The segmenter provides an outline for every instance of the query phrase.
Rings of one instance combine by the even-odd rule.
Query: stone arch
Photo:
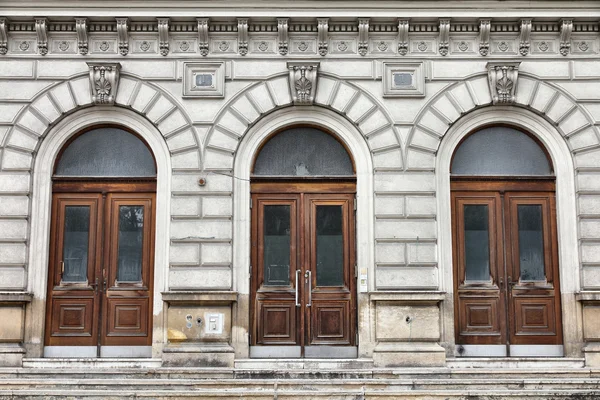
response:
[[[459,119],[475,109],[491,106],[492,100],[488,84],[487,73],[474,74],[465,80],[448,86],[431,98],[418,115],[408,135],[405,152],[406,165],[410,166],[415,153],[419,153],[419,168],[434,168],[436,155],[443,137],[451,126]],[[575,155],[579,166],[593,166],[588,163],[600,158],[600,132],[592,119],[584,109],[578,105],[569,93],[555,85],[541,80],[530,74],[521,74],[518,79],[515,106],[529,110],[537,114],[553,125],[564,138],[571,151]],[[424,153],[430,157],[423,157]]]
[[[204,170],[232,170],[235,156],[241,140],[249,129],[264,116],[276,110],[293,105],[290,93],[288,76],[287,72],[248,86],[224,105],[207,133],[203,149]],[[358,86],[328,74],[320,74],[314,104],[334,111],[342,116],[355,126],[366,140],[372,156],[374,169],[402,169],[404,165],[402,151],[401,141],[391,118],[383,106],[371,95]]]
[[[89,81],[89,74],[85,72],[74,76],[68,80],[57,83],[40,92],[33,100],[18,113],[12,126],[5,136],[4,142],[0,144],[4,149],[0,167],[2,171],[28,171],[32,169],[35,156],[43,139],[51,129],[66,116],[78,110],[93,106]],[[169,94],[154,84],[146,82],[130,74],[122,73],[114,106],[130,109],[141,115],[157,127],[167,144],[170,153],[173,170],[197,170],[201,167],[200,148],[195,129],[191,120],[181,105]]]

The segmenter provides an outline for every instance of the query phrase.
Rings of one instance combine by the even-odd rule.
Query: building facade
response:
[[[161,2],[4,2],[0,10],[0,347],[2,365],[20,366],[25,357],[127,357],[160,359],[163,365],[232,366],[236,360],[252,358],[356,358],[372,360],[375,366],[444,366],[451,359],[485,356],[585,358],[586,366],[600,366],[600,6],[593,1],[563,2],[474,1],[353,2]]]

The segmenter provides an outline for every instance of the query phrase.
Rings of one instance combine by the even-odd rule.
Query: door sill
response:
[[[563,345],[510,345],[508,349],[510,353],[507,352],[507,345],[456,345],[454,354],[456,358],[465,357],[510,357],[525,357],[564,357],[564,352]]]
[[[97,358],[97,346],[44,346],[44,358],[82,358],[89,359]],[[152,346],[101,346],[100,351],[100,358],[148,358],[152,357]]]
[[[358,348],[355,346],[305,346],[305,358],[318,359],[354,359],[358,357]],[[250,358],[279,359],[302,359],[301,352],[301,346],[250,346]]]

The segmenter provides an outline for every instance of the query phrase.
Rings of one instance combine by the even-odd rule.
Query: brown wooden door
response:
[[[296,186],[296,193],[252,193],[252,269],[251,273],[252,301],[251,313],[252,327],[251,346],[299,346],[303,355],[306,346],[354,346],[356,317],[354,278],[354,214],[353,209],[354,193],[306,193]]]
[[[46,345],[90,346],[103,345],[151,345],[151,334],[152,284],[154,236],[154,193],[54,193],[53,198],[49,276],[46,324]]]
[[[507,186],[486,184],[473,191],[458,190],[452,191],[452,217],[454,252],[455,312],[456,344],[562,344],[561,316],[559,287],[555,205],[554,191],[485,190],[480,188],[501,189]],[[464,181],[454,187],[461,190],[469,187]],[[508,189],[518,189],[520,185],[509,185]],[[538,185],[542,190],[545,185]]]

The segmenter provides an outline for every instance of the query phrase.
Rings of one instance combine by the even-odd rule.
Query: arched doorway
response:
[[[506,126],[491,126],[472,132],[458,145],[451,163],[451,192],[455,324],[457,354],[466,356],[563,356],[555,193],[555,176],[552,164],[544,148],[528,133]]]
[[[104,126],[85,129],[64,145],[55,163],[52,178],[52,204],[44,355],[48,357],[142,357],[151,355],[156,179],[156,162],[147,145],[135,134],[119,126]]]
[[[353,162],[346,149],[332,134],[313,127],[293,127],[276,133],[264,141],[257,154],[251,176],[251,283],[250,312],[251,328],[250,357],[357,357],[356,326],[355,246],[355,216],[356,176]]]

